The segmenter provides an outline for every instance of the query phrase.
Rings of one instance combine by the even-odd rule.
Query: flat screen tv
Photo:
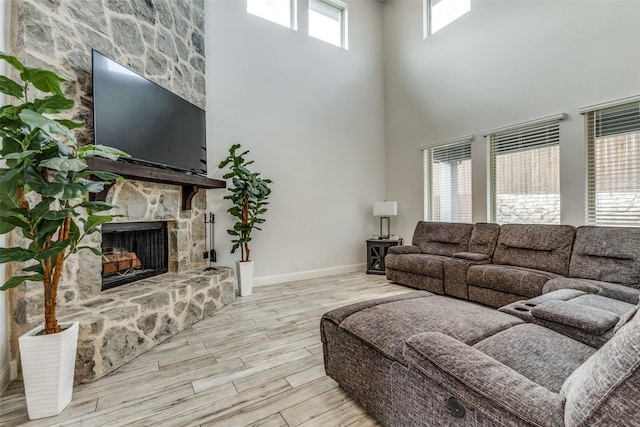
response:
[[[206,174],[205,111],[182,98],[112,60],[92,49],[94,136],[95,143],[116,148],[129,153],[131,161],[198,174]]]

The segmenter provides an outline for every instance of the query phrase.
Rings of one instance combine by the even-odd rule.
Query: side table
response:
[[[402,238],[396,239],[369,239],[366,241],[367,245],[367,274],[385,274],[385,268],[384,259],[387,254],[390,247],[402,245]]]

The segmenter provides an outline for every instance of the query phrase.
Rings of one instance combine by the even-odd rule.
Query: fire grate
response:
[[[167,222],[128,222],[126,223],[110,223],[102,225],[102,251],[108,259],[103,259],[102,268],[102,291],[107,289],[168,272],[168,249]]]

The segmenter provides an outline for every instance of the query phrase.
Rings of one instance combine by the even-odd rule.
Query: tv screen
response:
[[[94,120],[94,143],[121,149],[131,156],[130,160],[206,175],[205,111],[182,98],[110,59],[92,49]]]

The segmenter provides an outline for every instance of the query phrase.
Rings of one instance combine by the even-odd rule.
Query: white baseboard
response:
[[[257,277],[254,278],[253,286],[257,287],[289,282],[311,279],[328,276],[348,273],[360,271],[364,272],[365,268],[365,263],[360,263],[358,264],[354,264],[327,268],[303,271],[277,275]]]
[[[10,382],[17,378],[17,364],[15,360],[12,360],[0,369],[0,394],[6,389]]]

